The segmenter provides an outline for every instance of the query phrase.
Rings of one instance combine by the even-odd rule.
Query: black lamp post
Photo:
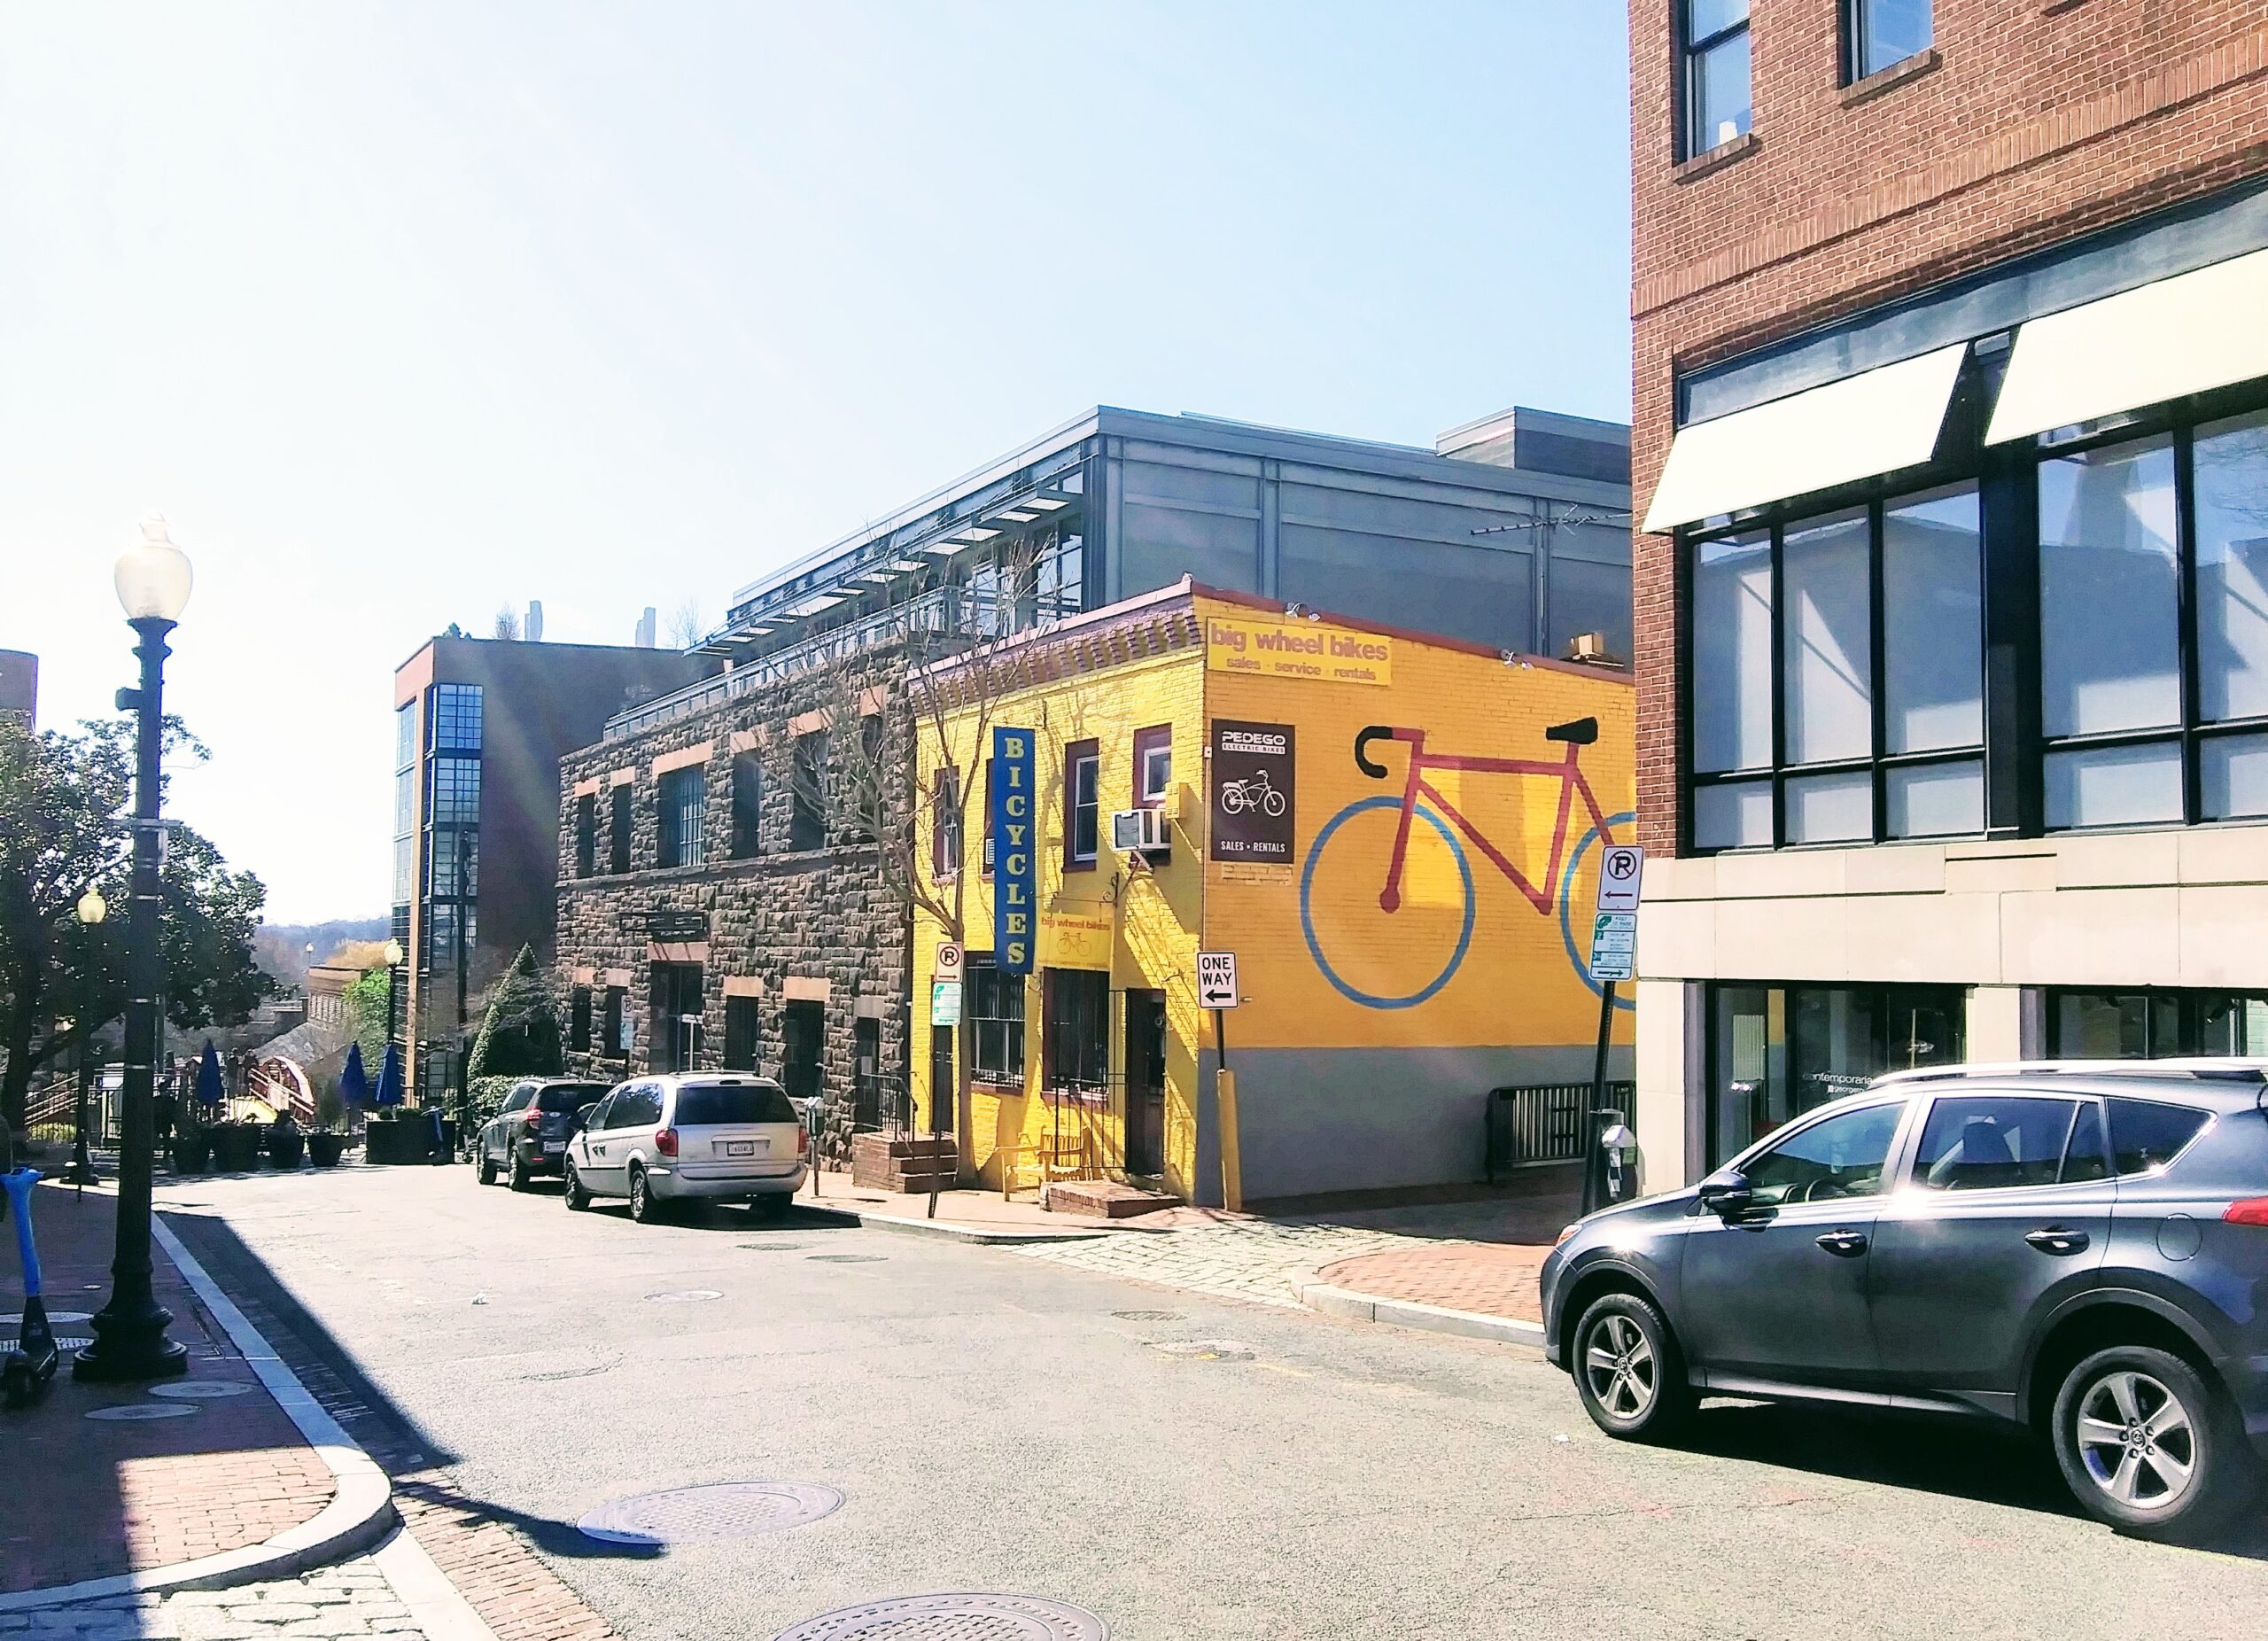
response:
[[[162,669],[168,649],[165,642],[189,596],[193,579],[189,560],[169,540],[164,520],[152,517],[142,525],[143,540],[120,556],[114,572],[118,596],[139,642],[140,688],[119,692],[118,705],[137,714],[136,770],[128,934],[120,1150],[111,1299],[89,1324],[96,1339],[74,1357],[74,1378],[114,1382],[170,1377],[186,1371],[186,1348],[167,1335],[171,1316],[153,1297],[151,1250],[154,1078],[161,1046],[160,996],[164,975],[159,944],[159,767],[162,740]]]

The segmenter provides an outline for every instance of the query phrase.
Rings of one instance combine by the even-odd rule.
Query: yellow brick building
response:
[[[995,1186],[1017,1148],[1081,1143],[1101,1170],[1206,1203],[1222,1197],[1215,1025],[1196,1001],[1198,951],[1235,952],[1242,1000],[1225,1018],[1228,1061],[1237,1077],[1242,1183],[1247,1200],[1470,1180],[1480,1174],[1484,1095],[1494,1085],[1588,1079],[1600,1001],[1584,965],[1603,821],[1612,842],[1632,836],[1634,698],[1623,671],[1519,657],[1184,583],[1030,634],[960,670],[960,688],[925,735],[927,767],[976,773],[960,848],[926,834],[922,855],[943,879],[963,874],[965,1028],[936,1025],[938,921],[915,917],[913,1021],[916,1123],[955,1132],[965,1165]],[[1035,739],[1037,947],[1028,978],[996,968],[983,774],[991,727],[1029,729]],[[1161,811],[1161,848],[1116,847],[1113,817],[1145,807]],[[1629,1015],[1617,1010],[1615,1075],[1627,1076]],[[972,1092],[957,1099],[954,1054],[970,1058]],[[951,665],[924,687],[954,691]]]

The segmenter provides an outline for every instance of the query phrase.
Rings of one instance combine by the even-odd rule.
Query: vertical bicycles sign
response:
[[[988,795],[991,836],[995,839],[993,897],[995,965],[1001,973],[1026,976],[1033,968],[1037,871],[1033,833],[1036,734],[1029,729],[994,728]]]

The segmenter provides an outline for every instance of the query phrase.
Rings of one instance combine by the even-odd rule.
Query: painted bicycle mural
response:
[[[1594,848],[1626,840],[1633,813],[1607,813],[1581,763],[1582,750],[1598,739],[1597,719],[1587,716],[1550,727],[1543,737],[1565,749],[1557,758],[1488,757],[1431,751],[1424,729],[1370,725],[1354,736],[1354,761],[1363,776],[1386,781],[1392,772],[1370,751],[1376,743],[1407,748],[1402,792],[1357,799],[1331,817],[1317,832],[1301,875],[1301,930],[1315,965],[1342,997],[1371,1009],[1406,1009],[1423,1004],[1451,983],[1472,947],[1480,898],[1469,846],[1508,881],[1539,917],[1557,919],[1566,959],[1584,984],[1597,995],[1573,915],[1579,874]],[[1500,776],[1553,783],[1550,844],[1544,865],[1532,876],[1443,789],[1448,777]],[[1318,894],[1343,907],[1350,877],[1359,877],[1366,901],[1373,881],[1377,917],[1357,926],[1317,915]],[[1390,844],[1381,852],[1379,832],[1391,823]],[[1393,974],[1382,973],[1381,953],[1391,953]],[[1632,1009],[1630,999],[1617,998],[1618,1009]]]

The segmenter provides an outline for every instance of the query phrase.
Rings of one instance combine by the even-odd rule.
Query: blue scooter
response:
[[[0,1404],[11,1409],[27,1406],[41,1397],[58,1370],[59,1353],[44,1310],[40,1266],[33,1234],[31,1208],[33,1190],[41,1176],[35,1169],[19,1168],[0,1177],[0,1192],[4,1192],[14,1225],[25,1292],[19,1340],[0,1365]]]

